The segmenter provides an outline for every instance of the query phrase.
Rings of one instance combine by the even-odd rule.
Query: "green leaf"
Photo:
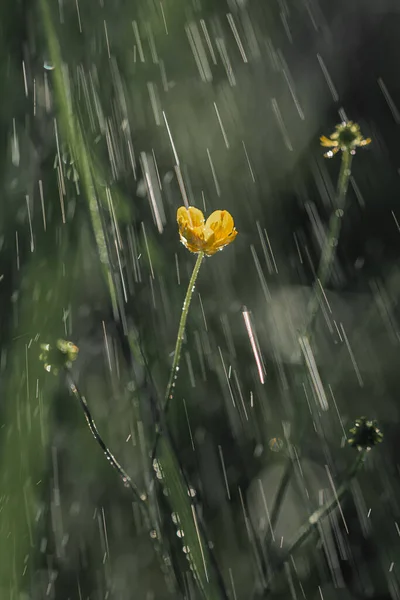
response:
[[[197,518],[195,505],[192,500],[191,491],[185,480],[170,443],[166,438],[162,437],[159,442],[158,459],[155,464],[155,468],[159,473],[168,494],[170,506],[177,518],[177,528],[182,540],[182,551],[186,553],[189,567],[192,571],[196,582],[206,600],[216,600],[222,598],[210,560],[208,544],[201,532]]]

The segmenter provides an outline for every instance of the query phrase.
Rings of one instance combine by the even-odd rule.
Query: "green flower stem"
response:
[[[147,526],[148,524],[148,513],[145,507],[145,503],[147,499],[147,495],[139,490],[130,477],[122,467],[106,445],[99,432],[92,416],[86,400],[79,391],[73,379],[69,373],[67,373],[67,378],[68,386],[73,395],[78,401],[84,413],[87,423],[92,434],[98,444],[102,450],[108,461],[120,477],[125,487],[129,488],[140,507],[142,514],[145,518]]]
[[[307,320],[304,335],[308,338],[312,336],[313,328],[323,294],[323,290],[329,278],[337,247],[341,229],[347,191],[351,173],[352,155],[350,150],[346,149],[342,151],[342,158],[338,181],[335,206],[329,221],[327,237],[323,249],[313,289],[313,293],[307,309]],[[271,527],[273,531],[279,516],[283,499],[290,481],[293,470],[293,459],[289,458],[277,492],[271,513]],[[267,539],[267,549],[270,545]]]
[[[349,491],[351,482],[358,472],[364,463],[367,451],[365,449],[360,451],[356,459],[345,480],[333,495],[331,499],[313,513],[306,522],[299,530],[297,534],[291,543],[287,551],[280,557],[279,562],[268,581],[263,597],[266,597],[270,591],[270,587],[277,574],[281,572],[291,555],[317,530],[321,520],[328,516],[339,504],[341,500]]]
[[[67,372],[67,381],[70,390],[79,403],[84,413],[89,428],[93,436],[105,455],[108,461],[120,477],[125,487],[129,488],[139,508],[145,526],[148,531],[153,542],[154,548],[161,565],[165,568],[168,549],[164,546],[160,530],[157,523],[155,526],[148,494],[140,491],[139,489],[114,456],[102,438],[95,423],[86,400],[81,394],[69,372]],[[167,583],[172,587],[176,587],[177,578],[175,573],[170,572],[165,574]],[[152,534],[156,531],[156,535]]]
[[[307,320],[304,335],[309,338],[312,336],[313,328],[323,294],[323,290],[329,278],[332,266],[335,256],[340,233],[347,191],[351,173],[352,153],[348,150],[342,150],[342,159],[337,188],[336,204],[329,220],[328,232],[325,244],[323,248],[311,299],[307,308]],[[276,523],[279,516],[282,503],[288,485],[290,481],[293,468],[293,461],[290,457],[279,485],[275,501],[271,513],[271,524],[272,530]]]
[[[352,155],[349,150],[343,150],[337,189],[336,204],[329,220],[328,232],[322,253],[317,273],[312,297],[307,310],[308,318],[307,324],[305,330],[305,335],[308,336],[312,334],[312,330],[317,314],[324,288],[329,278],[339,239],[344,211],[346,195],[351,173]]]
[[[164,421],[170,403],[173,398],[176,379],[179,366],[183,341],[188,314],[195,285],[204,256],[204,252],[199,252],[188,286],[184,301],[179,325],[172,366],[165,394],[161,415],[162,429],[157,431],[152,458],[153,467],[161,474],[163,484],[168,492],[169,501],[171,508],[179,520],[178,528],[182,531],[184,536],[182,540],[194,573],[194,578],[203,598],[207,600],[226,600],[227,596],[222,578],[215,560],[211,554],[206,537],[197,511],[195,499],[191,497],[191,490],[186,479],[173,439]]]
[[[164,416],[167,414],[170,401],[173,397],[173,390],[176,379],[180,361],[182,345],[184,336],[187,318],[194,289],[199,272],[204,256],[204,252],[199,252],[197,258],[188,286],[183,305],[178,331],[174,353],[174,357],[168,382],[166,389],[162,411]],[[152,456],[152,462],[156,455],[158,445],[161,432],[157,430]]]
[[[169,403],[173,396],[173,390],[174,382],[176,379],[180,361],[181,351],[188,313],[196,281],[204,256],[204,252],[199,252],[188,286],[182,310],[178,331],[174,353],[174,357],[169,379],[164,398],[164,412],[167,411]]]

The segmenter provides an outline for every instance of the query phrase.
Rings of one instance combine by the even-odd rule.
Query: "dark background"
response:
[[[332,493],[325,466],[338,487],[356,452],[345,446],[344,433],[361,414],[377,419],[385,434],[385,442],[371,453],[343,508],[348,531],[336,512],[318,545],[315,539],[295,558],[294,585],[283,576],[272,593],[278,597],[337,598],[398,598],[399,540],[398,428],[400,249],[399,171],[399,13],[395,2],[238,1],[162,2],[168,35],[159,2],[79,1],[80,28],[76,2],[1,2],[0,34],[2,90],[0,109],[0,599],[154,599],[171,597],[130,497],[92,439],[79,406],[68,392],[64,375],[46,374],[39,360],[39,343],[53,343],[59,337],[70,339],[81,348],[72,372],[107,442],[135,481],[146,481],[145,459],[153,437],[155,397],[163,396],[185,291],[195,259],[179,242],[174,214],[183,201],[174,169],[175,162],[162,113],[166,115],[179,159],[189,203],[209,212],[219,208],[231,211],[239,234],[234,244],[203,264],[191,308],[176,393],[169,419],[183,465],[194,488],[231,598],[251,598],[255,577],[239,493],[243,492],[254,529],[264,536],[266,524],[259,479],[270,507],[285,465],[284,451],[272,452],[270,441],[288,434],[300,457],[278,521],[274,551],[278,553],[322,499]],[[319,240],[332,209],[341,157],[326,160],[318,140],[344,118],[355,120],[373,144],[356,154],[336,261],[326,291],[337,325],[343,325],[348,341],[328,331],[322,315],[318,322],[314,351],[329,401],[329,411],[321,411],[311,394],[307,404],[296,334],[301,328],[320,252]],[[155,152],[165,218],[163,234],[158,233],[146,193],[139,156]],[[70,88],[71,120],[83,132],[79,150],[69,148],[65,110],[57,101],[56,77],[61,71]],[[250,310],[268,375],[261,386],[242,316],[243,305]],[[108,250],[99,247],[90,210],[91,192],[82,173],[82,155],[93,178]],[[106,189],[110,190],[123,244],[120,257],[127,293],[125,302]],[[207,55],[208,81],[202,81],[186,32],[188,27]],[[49,6],[62,64],[54,64],[42,6]],[[106,280],[107,256],[123,318],[117,319]],[[228,22],[227,13],[232,14],[247,58],[245,63]],[[61,206],[55,123],[65,181]],[[141,61],[131,21],[138,23],[145,61]],[[230,493],[228,498],[217,447],[223,451]],[[206,23],[216,60],[214,65],[200,22]],[[228,54],[234,79],[225,68],[218,48]],[[213,104],[217,104],[229,147],[225,143]],[[136,357],[125,336],[127,329],[135,336]],[[152,109],[148,83],[157,97],[156,115]],[[194,452],[182,400],[186,403],[195,448]],[[258,228],[267,232],[274,260]],[[137,160],[133,173],[127,139]],[[44,230],[40,188],[47,222]],[[218,181],[215,186],[207,149]]]

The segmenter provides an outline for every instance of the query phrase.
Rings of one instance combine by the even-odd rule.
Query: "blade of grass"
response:
[[[273,571],[270,576],[262,593],[261,598],[267,598],[272,592],[271,587],[276,576],[280,574],[290,558],[310,537],[314,533],[318,532],[318,528],[321,520],[325,518],[334,510],[339,507],[341,500],[350,492],[350,484],[364,463],[368,450],[362,449],[359,453],[343,482],[329,500],[321,507],[314,511],[303,526],[299,530],[296,535],[290,543],[288,548],[279,559],[275,565]],[[257,593],[254,592],[252,598],[257,598]]]
[[[208,543],[203,534],[195,504],[191,498],[191,491],[186,482],[169,439],[165,436],[161,436],[158,445],[158,459],[154,465],[159,466],[161,475],[168,494],[170,506],[177,516],[177,527],[182,537],[182,543],[196,582],[205,600],[221,600],[227,597],[223,587],[218,583],[209,553]]]
[[[54,67],[52,74],[56,99],[57,110],[60,118],[61,131],[68,143],[76,164],[79,175],[83,185],[96,244],[105,280],[107,284],[113,307],[117,310],[117,296],[107,247],[106,238],[104,231],[97,198],[97,192],[93,175],[93,168],[85,145],[84,138],[79,122],[74,115],[73,105],[66,73],[56,32],[53,26],[51,12],[47,0],[40,0],[39,6],[49,51],[50,59]],[[99,193],[105,194],[104,190],[100,188]],[[104,202],[108,203],[105,197]]]

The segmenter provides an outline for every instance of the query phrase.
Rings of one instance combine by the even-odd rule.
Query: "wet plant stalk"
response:
[[[267,597],[271,590],[270,587],[277,574],[281,572],[291,555],[317,530],[321,520],[328,516],[340,503],[341,499],[349,492],[351,483],[353,479],[357,474],[365,460],[367,450],[360,450],[356,459],[345,480],[335,492],[330,500],[312,514],[304,525],[299,530],[296,536],[291,543],[288,549],[281,557],[272,574],[268,581],[263,597]]]
[[[324,288],[329,278],[338,243],[344,211],[346,195],[351,173],[352,153],[348,150],[343,150],[337,188],[337,192],[335,206],[329,221],[327,237],[324,245],[313,289],[313,294],[307,309],[307,321],[304,335],[308,338],[312,337],[313,328],[323,294]],[[290,456],[282,476],[272,509],[270,522],[272,532],[278,519],[285,494],[292,475],[294,463]],[[270,547],[271,538],[267,543],[267,547]]]
[[[342,159],[338,182],[335,206],[330,218],[328,227],[328,231],[317,272],[313,290],[313,294],[307,310],[307,322],[305,330],[305,335],[309,338],[312,334],[314,325],[323,293],[324,288],[328,281],[335,256],[341,229],[342,221],[344,214],[345,201],[351,173],[352,156],[351,151],[344,149],[342,152]]]
[[[170,436],[164,435],[160,438],[158,454],[157,468],[162,480],[162,484],[168,492],[168,499],[171,509],[177,517],[177,529],[181,532],[184,551],[192,568],[194,579],[202,597],[206,600],[227,600],[228,596],[225,589],[223,580],[215,560],[210,552],[208,544],[197,509],[196,502],[179,461],[176,449]]]
[[[93,165],[85,143],[82,129],[74,111],[72,97],[69,93],[69,83],[62,59],[61,51],[56,31],[54,27],[48,0],[40,0],[38,6],[47,42],[49,54],[54,67],[53,78],[57,112],[60,123],[60,131],[63,137],[69,144],[72,155],[75,159],[88,207],[92,228],[103,273],[109,292],[114,312],[117,311],[118,302],[106,240],[104,228],[100,215],[95,182],[93,176]]]
[[[174,380],[176,379],[180,361],[181,351],[188,313],[195,285],[200,268],[205,254],[201,251],[198,255],[188,286],[182,310],[178,331],[174,354],[173,362],[168,383],[165,394],[164,401],[164,411],[167,412],[168,405],[173,396],[173,390]]]
[[[87,423],[92,434],[98,444],[102,450],[108,461],[120,477],[125,487],[130,489],[134,497],[135,501],[137,501],[141,509],[142,515],[146,518],[146,523],[148,526],[148,514],[144,504],[147,498],[146,494],[142,491],[141,493],[130,477],[122,467],[106,445],[99,432],[92,416],[86,400],[79,391],[70,374],[67,374],[68,385],[70,390],[79,403],[84,413]]]
[[[152,463],[161,476],[168,495],[171,508],[177,516],[179,525],[183,533],[184,546],[193,569],[195,581],[203,597],[208,600],[226,600],[227,596],[223,580],[215,560],[209,549],[207,540],[197,508],[182,466],[171,434],[165,421],[169,405],[174,395],[174,389],[180,362],[181,352],[190,305],[197,278],[204,256],[204,252],[199,252],[188,286],[183,305],[176,341],[173,360],[160,417],[161,427],[157,432],[152,457]]]
[[[152,521],[150,505],[148,504],[149,498],[143,491],[142,493],[111,452],[101,436],[98,430],[88,405],[84,396],[82,396],[71,375],[67,371],[67,380],[69,389],[78,401],[84,413],[90,431],[106,457],[109,463],[117,473],[121,479],[125,487],[130,490],[139,508],[145,526],[149,534],[157,530]],[[165,548],[163,548],[160,530],[156,535],[150,536],[153,541],[153,545],[161,564],[165,567],[167,554]],[[168,583],[175,586],[175,576],[169,575]]]
[[[186,323],[192,297],[195,285],[204,256],[204,252],[199,252],[188,286],[183,305],[178,331],[171,370],[164,398],[162,409],[162,418],[163,420],[168,411],[169,404],[173,396],[174,384],[177,378],[177,372],[179,367],[182,345],[185,332]],[[161,432],[157,430],[152,456],[152,461],[155,458]]]

